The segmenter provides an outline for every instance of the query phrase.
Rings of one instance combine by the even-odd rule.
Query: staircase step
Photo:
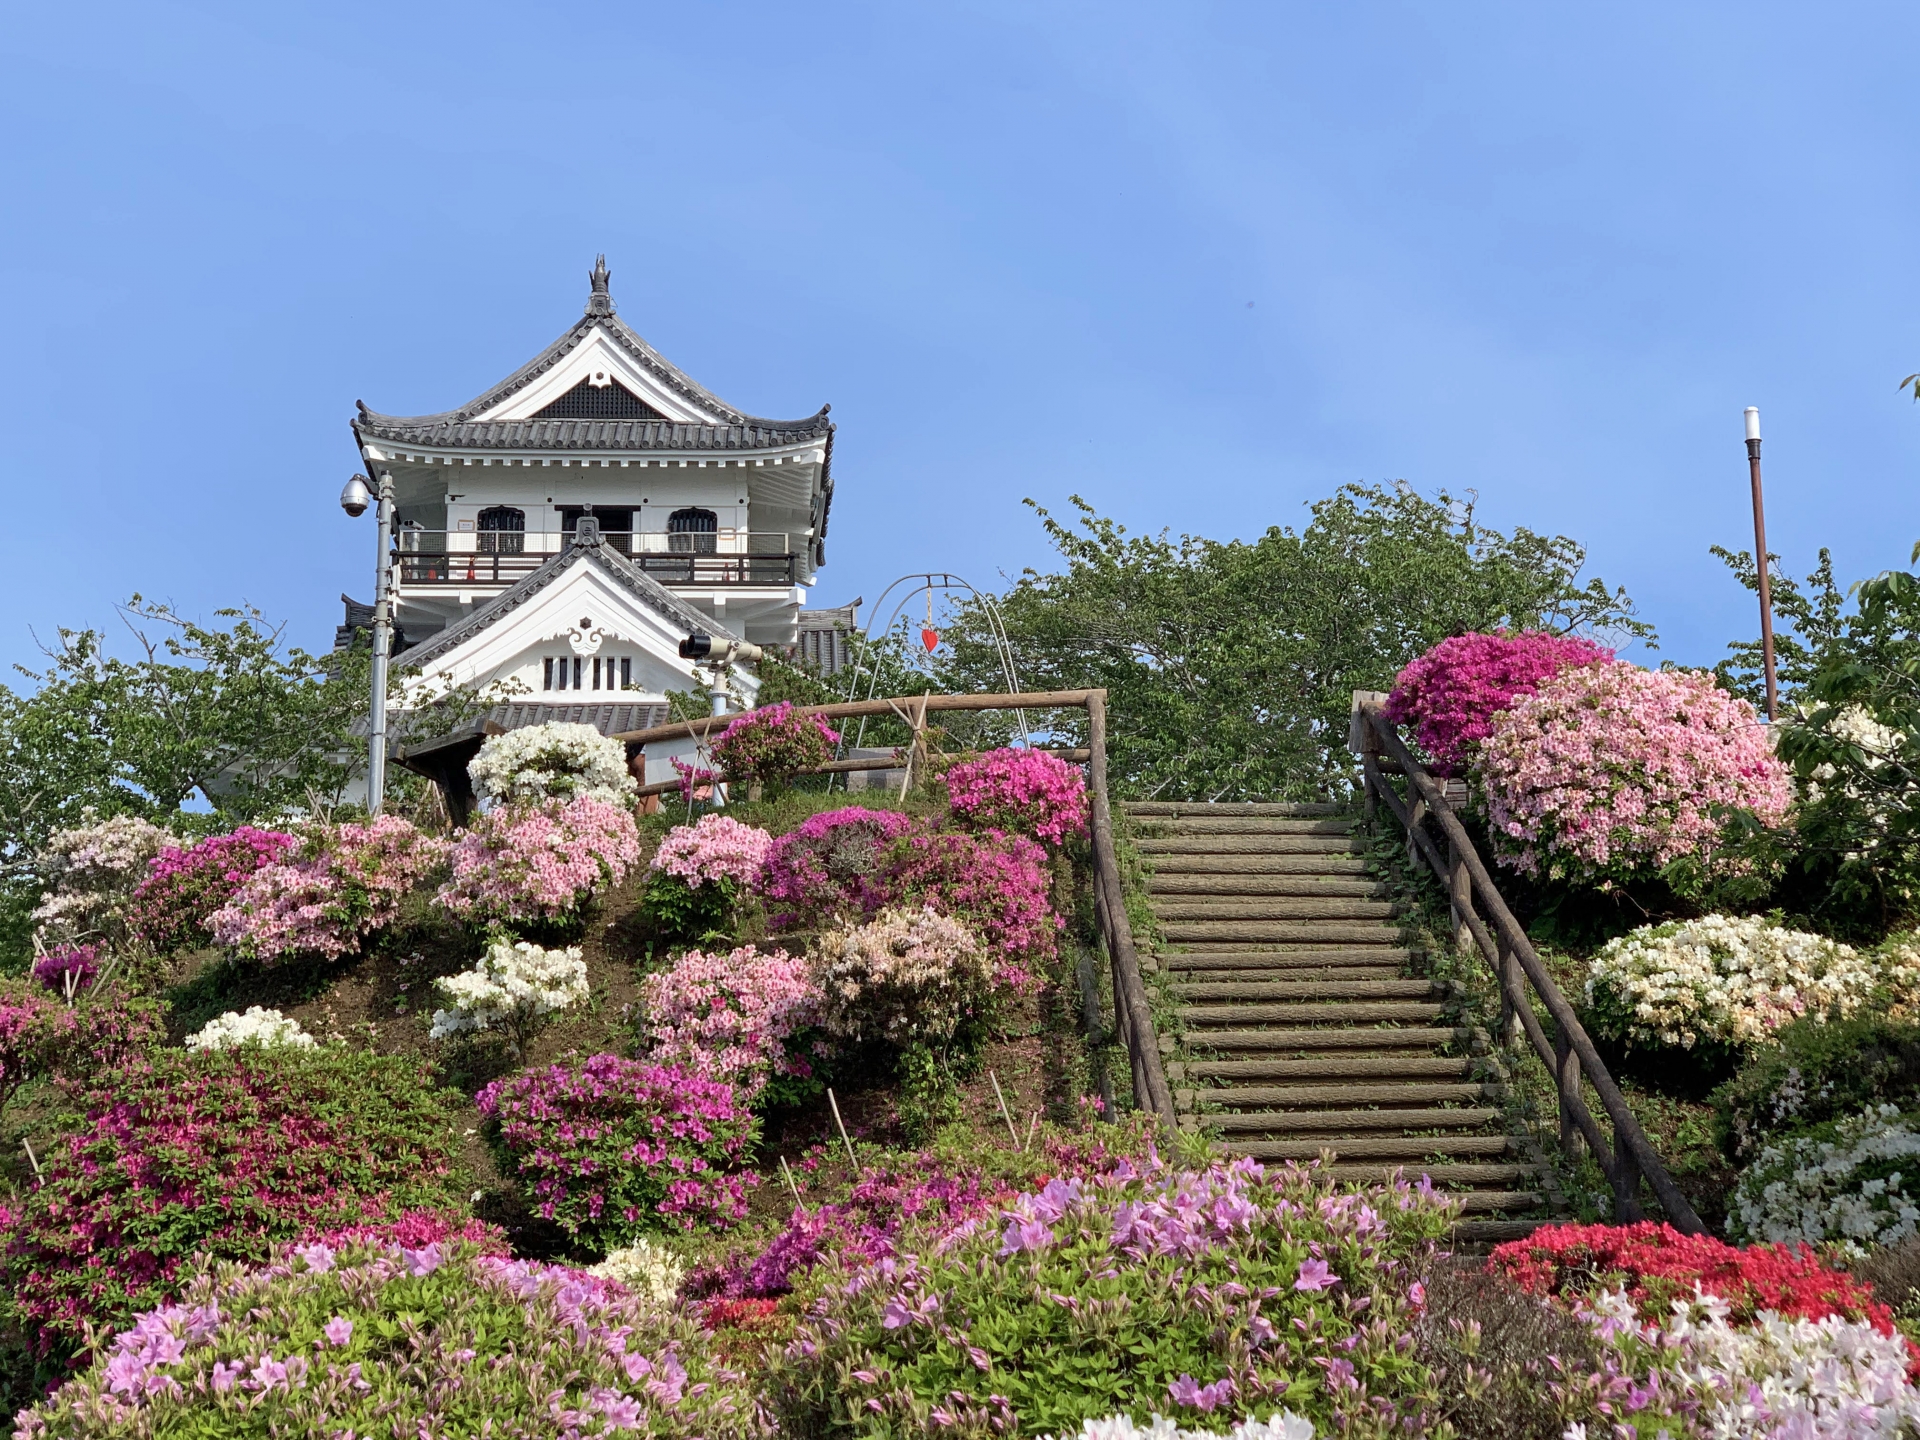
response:
[[[1221,1030],[1209,1032],[1202,1043],[1208,1052],[1256,1050],[1266,1052],[1285,1052],[1306,1050],[1431,1048],[1451,1043],[1466,1043],[1470,1033],[1463,1029],[1387,1027],[1346,1027],[1309,1029]]]
[[[1516,1212],[1544,1208],[1544,1198],[1536,1192],[1525,1190],[1506,1191],[1502,1190],[1486,1191],[1475,1190],[1448,1196],[1466,1214],[1483,1214],[1495,1212]],[[1545,1221],[1528,1222],[1527,1233]]]
[[[1422,1175],[1426,1175],[1435,1187],[1508,1187],[1524,1184],[1538,1177],[1535,1168],[1529,1165],[1502,1163],[1425,1164],[1421,1163],[1393,1164],[1336,1163],[1326,1168],[1326,1172],[1344,1180],[1366,1183],[1378,1183],[1391,1179],[1397,1170],[1410,1182],[1417,1182]]]
[[[1496,1084],[1470,1081],[1455,1083],[1429,1082],[1353,1082],[1317,1085],[1235,1085],[1183,1092],[1191,1103],[1284,1110],[1294,1107],[1359,1106],[1429,1106],[1497,1099],[1501,1092]]]
[[[1183,1128],[1206,1128],[1234,1134],[1268,1132],[1271,1139],[1295,1136],[1326,1136],[1324,1143],[1337,1148],[1340,1138],[1371,1132],[1451,1130],[1479,1130],[1499,1120],[1500,1111],[1484,1106],[1465,1106],[1453,1109],[1399,1109],[1227,1112],[1183,1117]]]
[[[1335,919],[1304,920],[1264,919],[1188,919],[1156,916],[1161,934],[1168,944],[1221,941],[1286,944],[1311,943],[1367,943],[1399,944],[1403,939],[1397,928],[1377,922]]]
[[[1360,855],[1336,851],[1291,854],[1252,853],[1244,854],[1210,852],[1157,854],[1151,863],[1152,873],[1157,877],[1191,874],[1228,875],[1280,875],[1323,876],[1329,878],[1366,878],[1370,873],[1366,860]]]
[[[1232,898],[1246,898],[1267,896],[1346,899],[1378,899],[1388,893],[1383,885],[1370,879],[1338,877],[1271,875],[1169,874],[1156,873],[1149,878],[1147,889],[1150,896],[1222,896]]]
[[[1210,835],[1273,837],[1286,836],[1349,836],[1354,829],[1352,820],[1335,817],[1299,817],[1196,814],[1167,819],[1143,819],[1143,831],[1156,837]]]
[[[1174,978],[1184,982],[1199,983],[1211,982],[1230,983],[1305,981],[1358,981],[1397,978],[1401,975],[1401,967],[1390,964],[1359,964],[1344,966],[1299,966],[1258,970],[1209,969],[1179,971]]]
[[[1340,897],[1259,896],[1239,898],[1153,898],[1150,903],[1158,921],[1256,920],[1389,920],[1399,911],[1395,902],[1361,897]]]
[[[1413,1166],[1436,1156],[1503,1156],[1513,1149],[1513,1140],[1507,1135],[1454,1135],[1450,1136],[1329,1136],[1310,1139],[1249,1139],[1233,1141],[1234,1150],[1265,1160],[1312,1160],[1325,1151],[1332,1151],[1340,1161],[1392,1161]]]
[[[1344,980],[1293,979],[1268,981],[1248,980],[1221,982],[1189,981],[1181,977],[1172,988],[1183,1002],[1238,1000],[1265,1002],[1365,999],[1423,999],[1436,995],[1435,982],[1423,979],[1383,978]]]
[[[1209,834],[1172,836],[1142,836],[1132,843],[1142,854],[1154,856],[1163,855],[1254,854],[1263,855],[1324,855],[1345,856],[1357,854],[1361,847],[1350,837],[1338,835],[1259,835]]]
[[[1193,1006],[1183,1009],[1182,1020],[1191,1027],[1256,1025],[1370,1025],[1388,1022],[1416,1024],[1440,1020],[1444,1006],[1434,1002],[1390,1001],[1359,1001],[1316,1004],[1252,1004]]]
[[[1255,951],[1167,952],[1154,956],[1161,969],[1176,974],[1191,970],[1277,970],[1360,965],[1405,968],[1418,952],[1399,947],[1298,946],[1284,949]]]
[[[1403,1055],[1325,1055],[1296,1059],[1220,1060],[1188,1060],[1180,1067],[1187,1078],[1221,1080],[1280,1080],[1310,1078],[1400,1078],[1465,1077],[1471,1074],[1472,1058],[1419,1053]]]
[[[1547,1218],[1466,1221],[1458,1222],[1451,1229],[1452,1237],[1457,1243],[1490,1245],[1528,1237],[1538,1228],[1554,1222]]]
[[[1127,815],[1145,817],[1170,817],[1189,814],[1212,815],[1259,815],[1289,817],[1324,817],[1340,814],[1341,806],[1327,802],[1178,802],[1128,801],[1122,803],[1122,809]]]

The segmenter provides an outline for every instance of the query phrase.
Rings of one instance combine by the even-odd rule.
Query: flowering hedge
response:
[[[165,1036],[161,1008],[151,1001],[128,997],[109,987],[90,991],[71,1004],[38,988],[12,981],[0,981],[0,1113],[25,1081],[41,1077],[64,1083],[90,1083],[142,1048],[157,1043]]]
[[[1078,767],[1038,750],[1009,748],[991,751],[948,768],[943,777],[952,814],[974,827],[1007,831],[1056,847],[1086,830],[1089,814],[1086,782]]]
[[[776,909],[770,920],[779,929],[814,928],[848,916],[869,917],[896,897],[886,866],[886,851],[891,842],[920,828],[917,821],[901,812],[849,807],[811,816],[792,831],[773,840],[760,882],[763,895]]]
[[[146,877],[133,893],[128,919],[133,932],[159,953],[215,944],[209,925],[211,917],[230,902],[243,884],[258,870],[280,861],[298,843],[292,834],[243,826],[228,834],[211,836],[187,847],[167,846],[151,863]]]
[[[1567,668],[1608,664],[1614,651],[1581,638],[1535,631],[1515,633],[1470,633],[1443,640],[1407,665],[1397,676],[1385,708],[1388,719],[1397,725],[1413,724],[1419,744],[1435,762],[1437,773],[1448,774],[1466,763],[1491,732],[1494,716]]]
[[[234,947],[242,955],[267,962],[298,953],[333,958],[355,951],[368,937],[397,919],[402,899],[444,864],[446,846],[398,816],[382,815],[368,824],[316,826],[302,833],[298,846],[244,878],[227,903],[209,916],[206,927],[217,944]]]
[[[725,1173],[744,1162],[755,1135],[755,1122],[730,1085],[701,1078],[677,1067],[653,1065],[604,1054],[494,1081],[475,1098],[481,1113],[498,1124],[500,1141],[531,1193],[537,1212],[586,1245],[605,1250],[670,1225],[689,1231],[730,1225],[745,1213],[745,1190],[755,1177]]]
[[[649,922],[670,935],[698,942],[727,931],[740,897],[757,885],[774,841],[769,832],[711,812],[691,825],[673,827],[663,838],[651,861],[643,905]]]
[[[48,948],[90,943],[118,946],[126,937],[126,911],[150,864],[175,837],[163,829],[135,816],[123,815],[52,833],[36,865],[50,885],[30,917]]]
[[[87,1370],[19,1418],[21,1440],[128,1435],[535,1436],[564,1440],[624,1433],[679,1440],[749,1435],[753,1405],[740,1375],[717,1366],[700,1331],[613,1282],[576,1270],[479,1253],[474,1246],[431,1244],[416,1248],[361,1242],[296,1246],[260,1270],[227,1263],[195,1277],[177,1303],[148,1311],[108,1342]]]
[[[623,880],[639,859],[639,836],[630,810],[585,796],[564,803],[556,802],[533,808],[503,808],[486,813],[453,844],[451,877],[438,893],[434,902],[470,924],[515,926],[573,923],[595,895]]]
[[[1244,1158],[1193,1174],[1128,1166],[1088,1180],[1050,1181],[1040,1193],[1021,1196],[993,1223],[975,1221],[832,1287],[803,1321],[775,1376],[773,1395],[784,1423],[798,1433],[916,1434],[926,1422],[968,1433],[1055,1435],[1106,1415],[1264,1414],[1285,1407],[1321,1424],[1361,1434],[1416,1432],[1425,1419],[1421,1366],[1403,1343],[1412,1280],[1451,1219],[1451,1206],[1423,1182],[1338,1192],[1310,1169],[1268,1169]]]
[[[1896,1245],[1920,1231],[1920,1126],[1889,1104],[1856,1116],[1819,1126],[1766,1147],[1739,1179],[1729,1203],[1728,1235],[1736,1241],[1795,1242],[1830,1246],[1856,1260],[1873,1248]]]
[[[841,737],[819,714],[796,714],[791,702],[783,702],[741,713],[710,748],[716,766],[729,780],[742,783],[758,783],[777,788],[786,785],[798,772],[826,763]]]
[[[801,1037],[821,1020],[822,997],[805,958],[745,946],[724,954],[689,951],[667,968],[642,977],[640,1011],[641,1042],[653,1064],[678,1066],[702,1078],[732,1084],[739,1103],[755,1104],[779,1077],[802,1081],[812,1073]],[[776,1085],[775,1102],[792,1098],[793,1087]]]
[[[1718,689],[1710,674],[1653,671],[1616,663],[1566,670],[1502,711],[1478,752],[1474,771],[1485,795],[1495,854],[1522,873],[1570,881],[1606,883],[1658,871],[1676,860],[1709,857],[1723,825],[1714,807],[1745,808],[1766,824],[1781,824],[1793,798],[1788,773],[1769,748],[1766,732],[1748,702]]]
[[[1778,1029],[1801,1016],[1817,1019],[1852,1013],[1883,979],[1879,966],[1850,947],[1810,933],[1790,930],[1763,917],[1715,916],[1644,927],[1608,942],[1592,965],[1586,984],[1587,1006],[1600,1033],[1638,1045],[1692,1048],[1697,1044],[1749,1047],[1767,1042]]]
[[[465,1190],[455,1166],[452,1121],[460,1097],[433,1087],[429,1073],[412,1062],[339,1047],[304,1049],[247,1047],[206,1053],[155,1049],[106,1078],[83,1099],[85,1121],[42,1157],[43,1184],[23,1194],[0,1251],[0,1303],[40,1334],[45,1351],[79,1345],[84,1323],[114,1323],[169,1296],[184,1265],[200,1256],[264,1261],[271,1245],[319,1229],[464,1203]]]
[[[629,772],[624,744],[604,735],[591,724],[550,722],[522,727],[484,740],[467,770],[479,794],[502,803],[526,803],[589,797],[607,804],[631,804],[638,784]]]
[[[919,832],[897,841],[889,858],[888,877],[892,891],[904,903],[924,905],[970,924],[978,933],[993,959],[995,983],[1024,992],[1037,986],[1041,970],[1054,956],[1057,937],[1064,923],[1050,903],[1051,876],[1043,849],[1035,842],[1016,835]]]
[[[430,1035],[436,1039],[463,1032],[497,1029],[505,1033],[514,1056],[520,1055],[541,1021],[548,1015],[586,1001],[590,992],[586,965],[579,947],[556,949],[501,938],[493,940],[472,969],[434,981],[437,995],[447,1005],[433,1014]]]

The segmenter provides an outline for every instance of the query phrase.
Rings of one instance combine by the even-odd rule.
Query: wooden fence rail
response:
[[[1382,801],[1407,832],[1410,850],[1429,865],[1447,892],[1456,918],[1489,964],[1501,991],[1503,1024],[1511,1044],[1515,1026],[1556,1081],[1561,1144],[1571,1152],[1578,1136],[1604,1172],[1614,1193],[1615,1219],[1624,1223],[1642,1218],[1639,1182],[1646,1180],[1671,1224],[1686,1233],[1701,1233],[1706,1228],[1673,1182],[1567,1000],[1563,996],[1499,892],[1441,785],[1418,763],[1374,696],[1356,696],[1353,738],[1361,755],[1368,797]],[[1583,1081],[1597,1096],[1614,1133],[1610,1146],[1585,1099]],[[1537,996],[1555,1029],[1550,1039],[1535,1012],[1533,998]],[[1390,770],[1405,777],[1409,792],[1403,797],[1387,779]],[[1429,818],[1439,826],[1446,853],[1425,827]]]
[[[800,773],[843,773],[858,769],[903,768],[916,773],[924,767],[926,718],[931,713],[1009,709],[1025,710],[1084,709],[1088,712],[1089,744],[1085,750],[1055,752],[1088,761],[1096,917],[1111,965],[1115,1011],[1113,1033],[1127,1045],[1135,1104],[1156,1116],[1170,1133],[1178,1124],[1127,915],[1112,828],[1106,752],[1106,690],[964,695],[928,694],[793,708],[795,713],[833,719],[892,714],[909,724],[916,736],[908,754],[898,759],[884,758],[831,762]],[[686,738],[708,740],[738,717],[729,715],[679,722],[616,735],[613,739],[638,744]],[[641,794],[658,794],[681,787],[678,780],[646,786]]]

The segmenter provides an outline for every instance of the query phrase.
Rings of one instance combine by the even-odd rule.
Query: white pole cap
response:
[[[1744,412],[1746,436],[1748,440],[1760,440],[1760,414],[1757,407],[1747,407]]]

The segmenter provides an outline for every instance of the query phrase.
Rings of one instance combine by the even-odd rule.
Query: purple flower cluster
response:
[[[729,1226],[745,1214],[745,1191],[758,1177],[729,1172],[743,1164],[756,1131],[755,1119],[729,1084],[701,1077],[678,1067],[654,1065],[603,1054],[493,1081],[475,1099],[482,1114],[499,1124],[500,1137],[533,1196],[538,1213],[587,1243],[610,1249],[669,1224],[688,1231]]]
[[[78,945],[58,948],[38,957],[30,969],[31,978],[47,990],[64,996],[76,994],[90,987],[99,974],[98,949],[92,945]]]
[[[147,877],[134,892],[128,918],[131,930],[159,953],[213,944],[208,922],[256,871],[280,861],[297,842],[291,834],[242,826],[228,834],[211,836],[185,848],[169,846],[150,864]]]
[[[1581,638],[1533,631],[1517,633],[1471,633],[1443,640],[1401,670],[1385,709],[1393,724],[1413,724],[1418,741],[1434,761],[1438,772],[1446,775],[1467,762],[1492,729],[1493,716],[1567,668],[1608,663],[1614,651]]]
[[[1064,844],[1068,836],[1085,832],[1089,815],[1086,781],[1079,768],[1050,754],[1029,748],[994,750],[950,767],[943,776],[952,813],[974,828],[997,830],[1025,836],[1055,847]]]

